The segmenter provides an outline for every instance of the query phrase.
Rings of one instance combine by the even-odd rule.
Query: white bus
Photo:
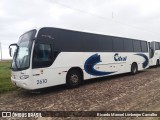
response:
[[[9,48],[11,54],[11,46],[18,46],[14,54],[13,61],[11,67],[12,70],[11,75],[11,81],[16,85],[22,88],[30,90],[48,87],[63,84],[67,84],[68,87],[73,88],[79,86],[83,80],[105,76],[115,75],[130,72],[135,75],[138,71],[143,70],[149,67],[149,53],[148,42],[139,40],[117,37],[105,35],[95,34],[55,28],[44,27],[38,30],[35,29],[25,33],[21,36],[17,44],[11,44]]]
[[[149,66],[159,66],[160,64],[160,42],[152,41],[153,42],[149,42],[149,49],[150,47],[149,51],[149,55],[150,57],[149,62]]]

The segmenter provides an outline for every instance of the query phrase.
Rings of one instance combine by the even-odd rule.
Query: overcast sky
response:
[[[20,35],[27,31],[31,29],[45,26],[49,26],[76,30],[103,34],[110,35],[125,37],[139,39],[150,41],[157,40],[155,41],[160,41],[160,0],[0,0],[0,42],[2,43],[3,55],[3,59],[9,58],[9,54],[8,49],[9,44],[14,43],[18,41]]]

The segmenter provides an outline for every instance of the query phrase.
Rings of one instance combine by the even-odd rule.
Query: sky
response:
[[[159,33],[160,25],[160,0],[0,0],[0,41],[2,45],[2,58],[6,59],[10,58],[9,53],[8,47],[10,44],[18,42],[19,36],[25,32],[35,28],[44,27],[55,27],[68,29],[89,32],[110,35],[144,40],[151,41],[160,41],[160,31]]]

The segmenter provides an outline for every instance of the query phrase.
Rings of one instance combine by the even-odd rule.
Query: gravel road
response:
[[[125,74],[108,77],[97,79],[89,80],[84,83],[81,87],[73,89],[68,89],[63,85],[50,88],[41,90],[33,91],[28,91],[20,89],[17,91],[0,95],[0,111],[13,110],[22,111],[42,111],[40,110],[47,111],[104,111],[160,111],[160,67],[155,67],[146,70],[142,72],[140,72],[136,75]],[[160,120],[160,118],[144,118],[142,119],[155,120]],[[120,118],[112,118],[117,120]],[[124,118],[122,119],[131,119],[131,118]],[[45,118],[39,118],[40,120]],[[47,118],[49,120],[53,118]],[[82,119],[88,119],[87,117]],[[132,118],[133,120],[138,118]],[[100,118],[102,119],[106,119],[106,118]],[[95,118],[96,119],[101,119],[99,118]]]

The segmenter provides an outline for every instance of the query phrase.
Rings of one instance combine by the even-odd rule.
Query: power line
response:
[[[111,19],[108,17],[101,16],[90,12],[86,11],[73,7],[66,5],[56,1],[54,1],[54,3],[67,8],[78,11],[83,13],[97,17],[104,20],[110,20],[111,22],[115,22],[122,25],[127,26],[131,28],[132,28],[136,29],[140,31],[140,30],[144,32],[148,33],[152,34],[150,33],[154,34],[159,35],[159,33],[145,30],[138,27],[136,27],[132,25],[126,23],[113,19]],[[113,13],[112,11],[112,18],[114,18]]]

